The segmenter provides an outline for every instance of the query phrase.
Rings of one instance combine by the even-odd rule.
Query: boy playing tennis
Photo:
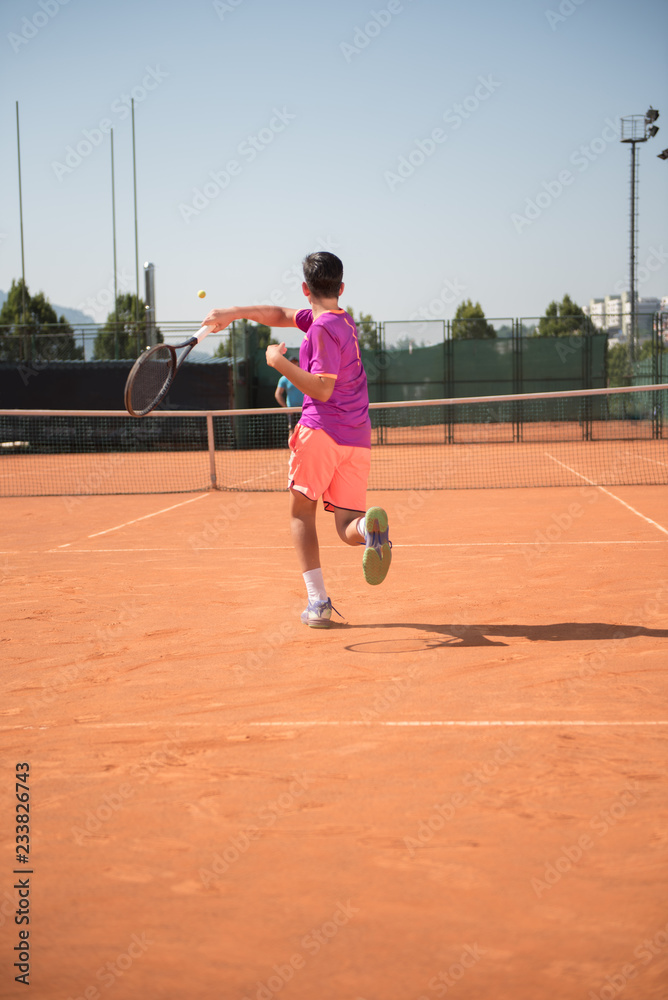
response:
[[[380,584],[387,574],[391,560],[387,513],[378,506],[365,511],[366,489],[370,465],[371,434],[366,376],[361,359],[356,328],[352,317],[339,307],[338,300],[344,289],[342,263],[334,254],[322,251],[308,255],[303,262],[304,280],[302,289],[311,306],[297,311],[269,305],[211,310],[202,323],[218,333],[235,320],[244,318],[274,327],[297,327],[305,333],[300,349],[300,368],[293,366],[285,356],[286,344],[268,346],[265,360],[304,393],[303,413],[290,439],[289,489],[291,494],[291,531],[307,590],[309,604],[300,619],[312,628],[329,627],[333,607],[325,588],[320,561],[316,522],[317,500],[322,497],[325,509],[334,513],[339,538],[351,546],[364,544],[363,571],[368,584]]]

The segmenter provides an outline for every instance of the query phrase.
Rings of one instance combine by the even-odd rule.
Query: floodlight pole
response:
[[[114,140],[113,127],[110,131],[111,145],[111,184],[112,206],[112,226],[113,248],[113,272],[114,294],[114,311],[115,323],[114,330],[115,358],[118,354],[118,302],[117,273],[117,258],[116,225],[115,190],[114,149]]]
[[[19,112],[19,103],[17,99],[16,104],[17,149],[18,169],[19,203],[20,225],[21,254],[22,276],[22,322],[25,323],[26,319],[26,310],[25,297],[26,293],[25,278],[24,247],[24,234],[23,221],[22,198],[21,166],[20,145]]]
[[[132,125],[133,172],[134,190],[134,223],[135,245],[136,283],[136,297],[135,320],[139,323],[139,263],[138,240],[137,203],[136,155],[135,132],[134,98],[131,98]]]
[[[637,183],[636,160],[636,141],[631,141],[631,181],[630,204],[630,251],[629,262],[630,312],[629,349],[629,357],[631,362],[635,362],[636,321],[636,285],[637,263],[637,192],[636,187]]]
[[[621,142],[631,144],[631,179],[630,202],[630,252],[629,256],[630,316],[629,343],[629,359],[631,363],[635,361],[636,352],[637,316],[636,289],[637,259],[637,209],[638,193],[636,151],[636,143],[645,142],[659,131],[654,124],[660,113],[651,107],[644,116],[638,115],[628,116],[621,119]]]

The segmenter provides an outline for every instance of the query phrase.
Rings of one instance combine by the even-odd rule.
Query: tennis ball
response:
[[[201,290],[199,291],[198,292],[198,297],[203,298],[207,295],[206,294],[205,290]]]

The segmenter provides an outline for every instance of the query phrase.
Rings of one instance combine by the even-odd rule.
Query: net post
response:
[[[524,386],[523,371],[522,367],[524,344],[523,336],[524,332],[524,325],[521,319],[512,319],[511,324],[513,375],[513,393],[520,394]],[[512,405],[513,441],[522,441],[522,404],[516,399]]]
[[[211,413],[206,413],[207,433],[207,438],[209,458],[211,488],[217,489],[217,480],[215,462],[215,442],[213,422],[213,417]]]

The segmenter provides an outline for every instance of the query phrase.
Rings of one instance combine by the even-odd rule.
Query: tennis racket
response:
[[[169,390],[179,369],[194,346],[201,342],[210,332],[210,327],[202,326],[194,337],[178,345],[160,344],[146,349],[133,365],[126,382],[124,400],[127,411],[133,416],[141,417],[152,411],[162,400]],[[184,348],[184,353],[177,359],[177,351]]]

